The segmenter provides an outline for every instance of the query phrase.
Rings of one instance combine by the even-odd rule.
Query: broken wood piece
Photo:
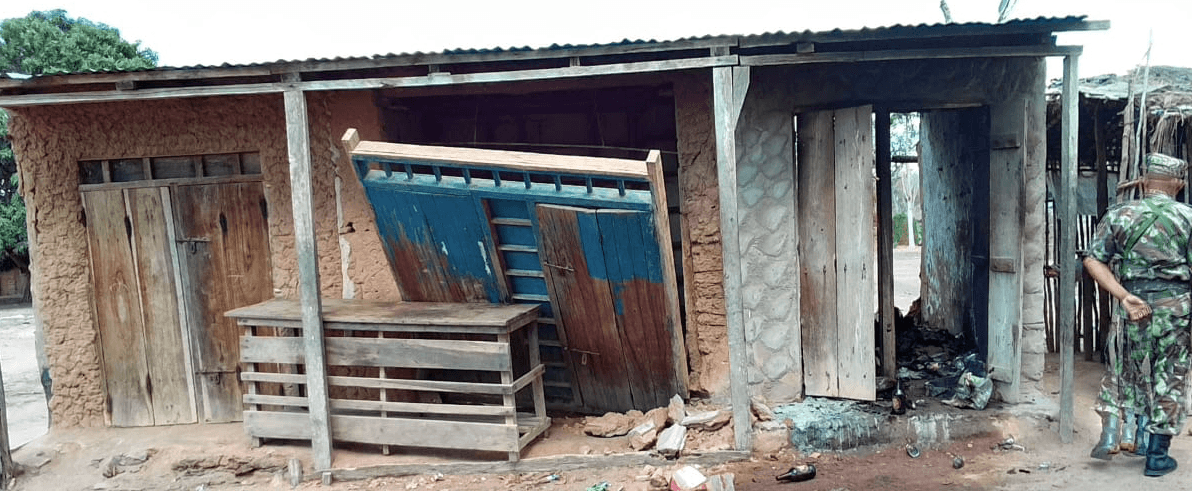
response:
[[[303,469],[300,459],[292,458],[288,460],[287,471],[289,482],[292,488],[294,488],[301,484],[303,476]]]

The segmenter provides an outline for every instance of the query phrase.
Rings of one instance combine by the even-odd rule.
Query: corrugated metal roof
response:
[[[494,55],[559,50],[576,50],[625,46],[660,45],[720,39],[737,40],[743,45],[787,44],[794,42],[837,42],[859,40],[875,40],[895,38],[921,38],[1026,32],[1042,33],[1081,29],[1087,15],[1059,17],[1040,17],[1033,19],[1017,19],[998,24],[981,22],[896,25],[881,27],[864,27],[857,29],[835,29],[827,31],[782,31],[745,35],[706,35],[669,40],[639,39],[600,44],[558,44],[537,48],[530,47],[458,48],[434,52],[411,52],[380,54],[369,56],[295,59],[240,64],[196,65],[177,67],[159,67],[148,69],[76,72],[55,75],[158,72],[184,70],[248,68],[292,64],[312,64],[351,61],[384,60],[432,56],[477,55]]]

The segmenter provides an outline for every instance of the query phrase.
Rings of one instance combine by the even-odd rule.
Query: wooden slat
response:
[[[349,299],[323,299],[321,317],[325,323],[354,324],[382,324],[393,327],[398,332],[401,326],[408,326],[415,330],[421,331],[435,327],[453,328],[455,332],[469,332],[478,327],[492,327],[513,330],[521,327],[538,316],[537,305],[507,305],[475,303],[398,302],[377,300]],[[287,299],[271,299],[260,303],[226,312],[227,316],[251,322],[273,319],[282,320],[300,320],[296,309],[299,305],[299,301]]]
[[[658,267],[662,275],[662,297],[656,298],[662,301],[665,314],[660,335],[669,336],[670,352],[670,378],[675,384],[667,390],[686,398],[688,385],[688,370],[679,302],[679,290],[672,246],[672,237],[665,178],[661,154],[658,150],[651,150],[646,159],[653,200],[652,213],[653,219],[652,238],[660,249]]]
[[[112,189],[155,188],[175,186],[255,182],[263,182],[262,175],[240,175],[194,178],[179,178],[117,182],[97,184],[79,184],[79,191],[86,191]]]
[[[997,389],[1008,402],[1017,401],[1020,392],[1021,366],[1021,330],[1023,275],[1022,201],[1026,146],[1019,144],[990,149],[989,186],[991,190],[989,233],[989,254],[991,258],[1006,258],[1010,263],[1010,268],[990,268],[988,304],[988,363],[991,377],[1009,385]],[[1026,142],[1027,126],[1026,104],[1020,100],[1012,100],[1006,103],[990,105],[990,134],[1013,135],[1018,142]]]
[[[801,266],[800,304],[802,319],[801,329],[803,352],[805,390],[808,395],[835,397],[840,395],[835,379],[837,365],[836,308],[837,285],[836,270],[836,215],[833,127],[833,113],[829,111],[798,114],[798,154],[797,172],[799,231],[799,255]]]
[[[495,225],[518,226],[528,227],[532,226],[532,222],[528,219],[518,218],[491,218],[491,223]]]
[[[96,313],[106,386],[109,416],[113,426],[150,426],[154,424],[151,398],[147,384],[148,363],[146,358],[143,325],[143,317],[131,242],[125,223],[126,214],[123,193],[119,190],[83,192],[82,200],[88,219],[86,223],[95,299],[94,306]]]
[[[365,377],[329,376],[327,380],[329,385],[351,387],[447,392],[485,394],[499,395],[512,390],[512,386],[497,384],[398,379],[380,379]],[[296,374],[252,372],[245,372],[240,375],[241,380],[248,382],[267,382],[293,384],[306,384],[306,375]]]
[[[491,168],[514,171],[524,171],[612,177],[627,177],[645,180],[648,176],[645,162],[636,160],[562,155],[551,155],[536,153],[454,147],[443,147],[423,145],[415,145],[370,141],[362,141],[353,152],[353,158],[367,158],[419,163],[437,163],[455,165],[464,164],[471,168]]]
[[[186,370],[187,365],[178,306],[175,264],[173,256],[174,244],[160,190],[153,188],[132,189],[126,193],[131,227],[131,237],[142,297],[145,350],[147,361],[147,376],[150,382],[154,421],[156,425],[191,423],[196,422],[196,413],[192,397],[191,374]]]
[[[422,403],[394,402],[340,399],[330,399],[330,407],[334,409],[342,409],[368,411],[385,411],[395,413],[418,413],[448,415],[486,416],[503,416],[513,413],[514,409],[498,406]],[[243,398],[244,404],[263,404],[294,407],[308,407],[307,397],[255,395],[247,394]]]
[[[894,319],[893,262],[893,191],[891,174],[890,113],[885,109],[875,112],[875,146],[877,186],[878,242],[877,258],[878,266],[877,274],[879,295],[880,335],[881,353],[882,375],[890,379],[897,377],[896,342]],[[908,233],[913,234],[913,228]]]
[[[335,337],[325,339],[326,364],[344,366],[392,367],[497,371],[508,369],[509,345],[500,343],[480,341],[414,339]],[[289,337],[242,337],[240,345],[241,361],[247,363],[275,363],[296,364],[305,363],[305,352],[301,338]]]
[[[603,254],[598,252],[600,238],[594,210],[547,205],[538,205],[539,241],[542,248],[540,256],[556,317],[565,328],[572,357],[571,362],[576,374],[576,384],[581,392],[586,407],[609,411],[625,411],[633,408],[629,377],[617,323],[611,288],[607,280]],[[591,254],[586,253],[586,247],[598,248]]]
[[[374,418],[358,416],[330,415],[330,430],[338,441],[377,444],[455,449],[461,448],[494,451],[516,451],[518,434],[516,425],[511,425],[400,418]],[[247,433],[257,437],[292,439],[312,439],[308,413],[245,411],[244,424]]]
[[[873,317],[875,311],[873,301],[876,285],[873,262],[876,255],[874,229],[875,198],[871,106],[835,110],[835,188],[836,244],[835,261],[837,276],[835,293],[837,350],[836,354],[839,397],[863,400],[875,399]]]

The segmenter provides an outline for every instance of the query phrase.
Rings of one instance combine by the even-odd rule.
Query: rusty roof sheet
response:
[[[167,66],[145,69],[75,72],[52,74],[57,76],[77,74],[156,72],[187,70],[263,67],[293,64],[313,64],[349,61],[384,60],[399,60],[403,58],[418,58],[432,55],[439,56],[514,53],[572,50],[678,44],[685,42],[723,39],[727,42],[738,42],[743,46],[760,46],[801,42],[837,42],[902,38],[923,38],[1014,33],[1045,33],[1089,29],[1086,15],[1058,17],[1040,17],[1032,19],[1016,19],[998,24],[981,22],[896,25],[881,27],[864,27],[857,29],[836,29],[825,31],[782,31],[745,35],[703,35],[670,40],[640,39],[598,44],[554,44],[540,48],[529,47],[459,48],[433,52],[410,52],[327,58],[311,58],[237,64],[225,63],[217,65],[195,65],[176,67]],[[0,78],[18,78],[10,76],[16,74],[0,74]]]

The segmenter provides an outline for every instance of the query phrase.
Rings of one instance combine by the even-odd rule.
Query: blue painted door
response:
[[[536,206],[541,260],[544,274],[559,323],[566,334],[571,363],[585,409],[599,411],[645,410],[665,405],[670,397],[681,391],[682,384],[674,375],[675,359],[670,341],[661,265],[661,248],[654,236],[650,212],[627,210],[593,209],[541,204]]]
[[[379,235],[405,301],[470,302],[502,302],[507,300],[493,266],[491,241],[486,232],[488,225],[471,196],[440,193],[397,192],[383,187],[366,186],[366,191],[375,211]]]

